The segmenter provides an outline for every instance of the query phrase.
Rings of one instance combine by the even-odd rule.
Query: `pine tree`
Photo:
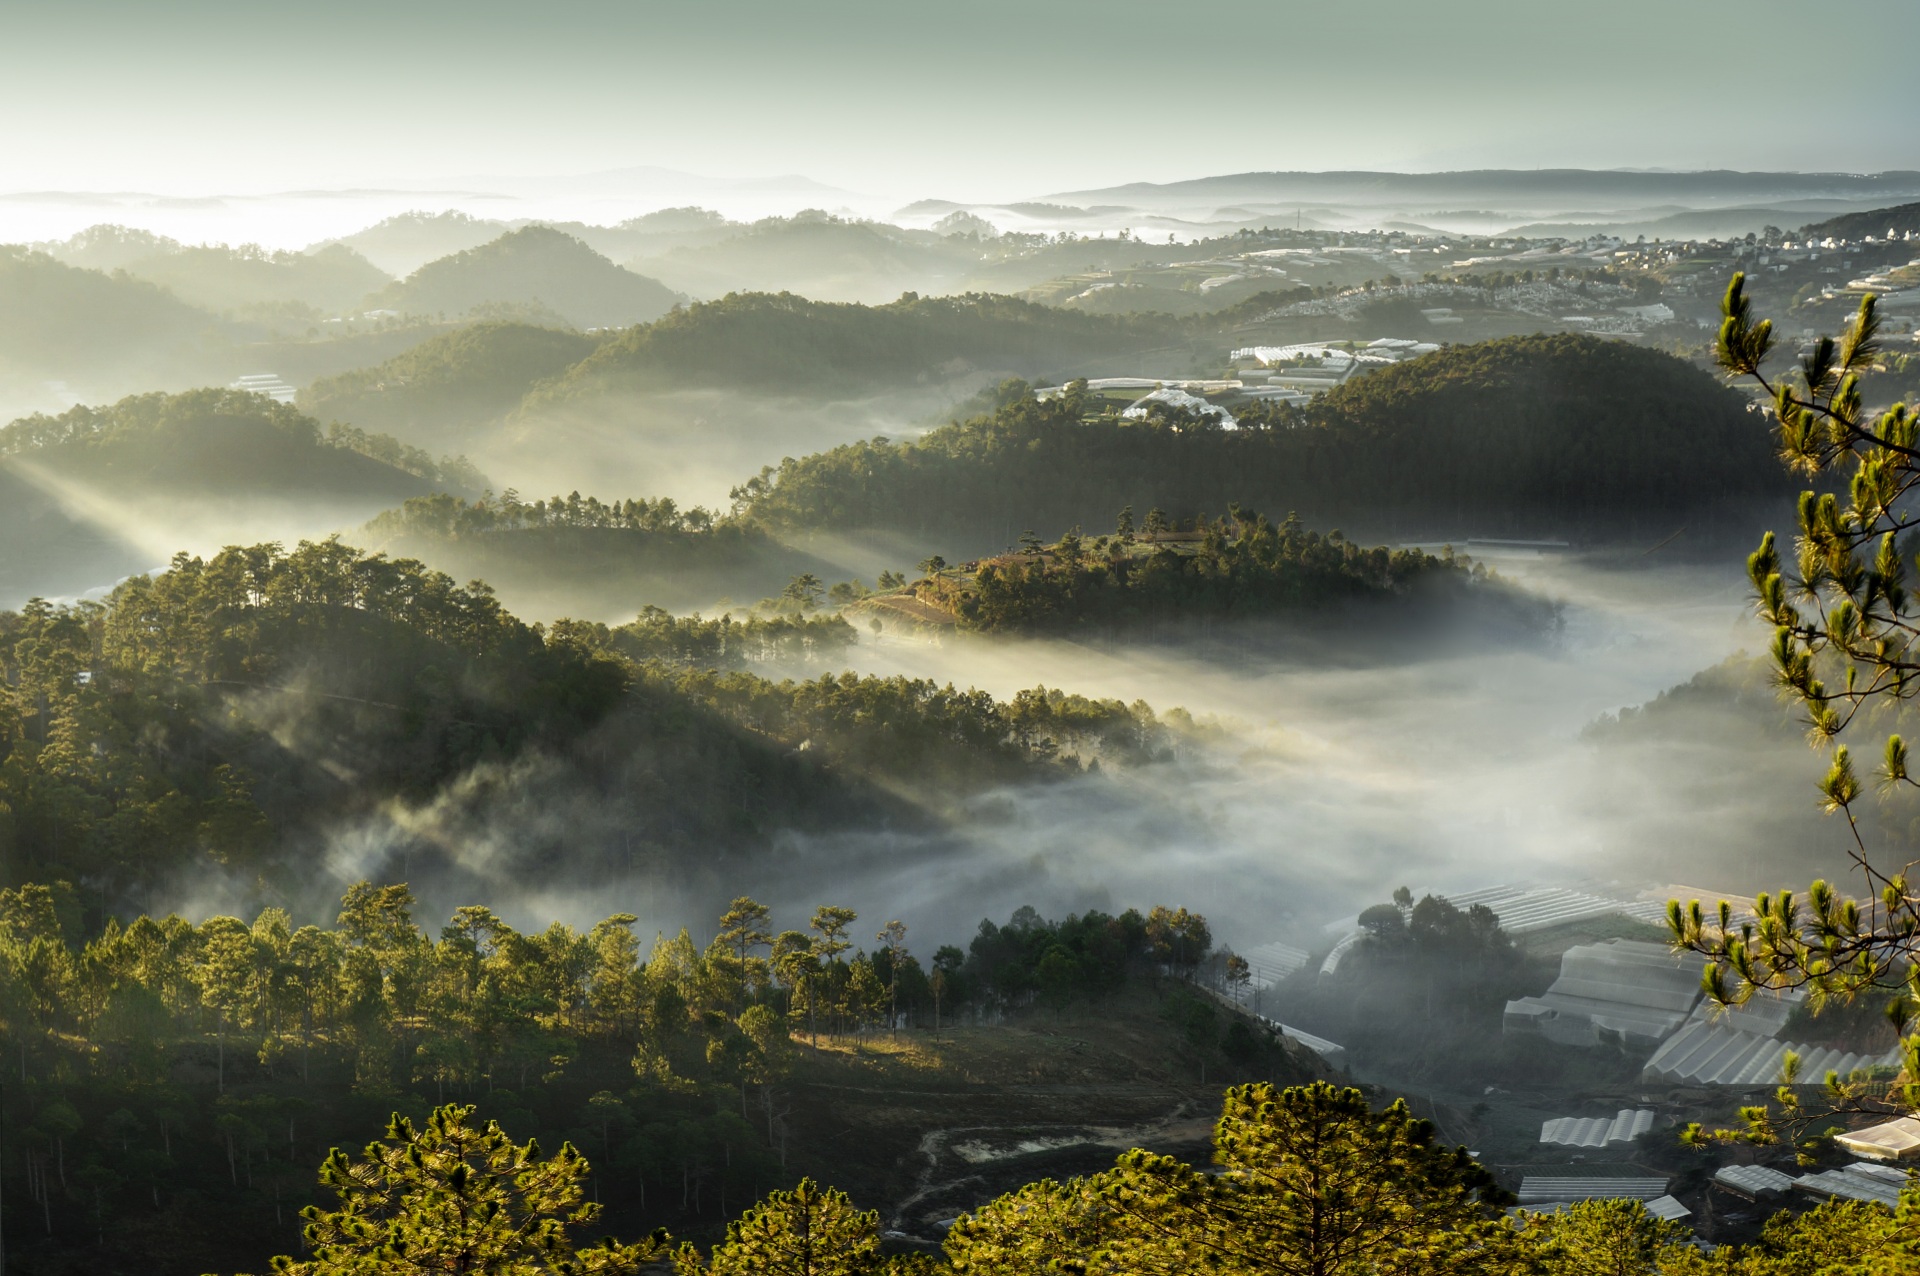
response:
[[[1113,1236],[1097,1257],[1106,1264],[1127,1272],[1165,1274],[1210,1270],[1277,1276],[1474,1276],[1501,1271],[1515,1244],[1498,1208],[1504,1201],[1491,1176],[1461,1149],[1436,1145],[1433,1126],[1412,1116],[1402,1100],[1374,1113],[1359,1090],[1320,1083],[1278,1091],[1266,1083],[1229,1089],[1214,1138],[1217,1176],[1142,1149],[1124,1154],[1101,1197],[1113,1212]]]
[[[338,1196],[338,1209],[306,1208],[304,1233],[313,1254],[310,1259],[275,1258],[273,1268],[281,1276],[448,1276],[622,1276],[657,1262],[667,1253],[664,1232],[633,1246],[607,1239],[589,1248],[574,1250],[569,1232],[594,1220],[600,1207],[583,1198],[589,1164],[570,1143],[544,1161],[535,1141],[517,1147],[494,1121],[474,1129],[471,1106],[448,1105],[435,1109],[423,1130],[396,1113],[383,1140],[369,1144],[357,1164],[336,1147],[322,1167],[320,1180]]]
[[[864,1276],[881,1270],[878,1213],[858,1211],[846,1194],[821,1186],[806,1178],[790,1191],[776,1191],[728,1226],[726,1237],[703,1259],[691,1245],[684,1246],[673,1256],[677,1276]]]

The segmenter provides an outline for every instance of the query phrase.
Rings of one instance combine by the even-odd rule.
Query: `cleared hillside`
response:
[[[621,268],[577,239],[545,226],[528,226],[478,246],[431,262],[369,298],[369,306],[416,314],[458,316],[492,305],[516,305],[550,310],[578,327],[622,326],[646,322],[667,313],[681,298],[657,281]]]

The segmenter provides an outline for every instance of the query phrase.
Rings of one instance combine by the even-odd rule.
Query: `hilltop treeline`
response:
[[[1086,539],[1075,531],[1054,545],[982,562],[973,574],[938,575],[915,586],[921,596],[950,608],[963,626],[990,632],[1059,632],[1291,613],[1421,593],[1430,597],[1462,598],[1468,590],[1497,601],[1535,625],[1551,623],[1552,608],[1505,587],[1483,568],[1447,555],[1357,545],[1336,531],[1326,535],[1306,529],[1295,515],[1278,524],[1236,505],[1225,518],[1208,520],[1176,541],[1166,533],[1135,533],[1131,509],[1122,512],[1117,533]],[[1165,523],[1156,509],[1147,516],[1149,526]]]
[[[482,584],[461,588],[442,574],[331,542],[229,549],[209,559],[178,556],[166,573],[124,581],[104,603],[32,604],[0,621],[0,860],[18,878],[63,875],[88,884],[94,905],[120,902],[186,871],[224,870],[233,880],[296,882],[331,837],[360,838],[450,872],[500,874],[532,869],[579,878],[654,865],[713,866],[716,855],[759,847],[774,829],[889,817],[910,823],[975,787],[1078,770],[1082,759],[1149,760],[1169,749],[1175,729],[1142,707],[1034,691],[1008,702],[924,680],[843,675],[787,682],[699,666],[717,643],[729,657],[839,651],[848,635],[830,622],[746,624],[642,620],[625,632],[590,625],[528,626],[504,610]],[[515,826],[525,802],[581,811],[562,828],[537,819]],[[486,857],[464,864],[460,851],[485,846]]]
[[[415,314],[462,315],[503,303],[535,307],[558,315],[562,321],[581,327],[615,326],[647,322],[667,312],[681,298],[656,280],[623,269],[572,236],[544,225],[529,225],[487,242],[434,260],[368,298],[370,304]]]
[[[679,609],[705,609],[723,599],[761,597],[798,576],[831,570],[815,557],[786,546],[755,525],[721,517],[701,506],[681,507],[671,497],[604,501],[577,493],[526,502],[511,490],[500,496],[486,494],[469,501],[445,493],[412,498],[370,520],[360,535],[384,550],[417,557],[460,578],[485,579],[530,613],[556,617],[585,608],[628,610],[644,602]]]
[[[1163,342],[1179,328],[1164,316],[1097,317],[988,294],[923,299],[910,294],[883,306],[817,302],[789,294],[742,293],[688,307],[617,336],[529,398],[531,408],[601,393],[669,386],[725,385],[765,392],[813,391],[830,392],[913,384],[941,374],[941,369],[999,368],[1036,374],[1052,366],[1102,358]]]
[[[738,897],[698,945],[686,929],[644,941],[631,914],[617,912],[584,931],[562,924],[521,932],[485,906],[460,907],[436,932],[422,925],[407,886],[359,883],[346,891],[332,925],[300,925],[281,908],[193,923],[174,915],[82,926],[74,888],[60,882],[0,891],[0,1040],[12,1082],[7,1086],[9,1249],[39,1270],[203,1270],[257,1265],[262,1247],[290,1248],[300,1207],[318,1194],[309,1166],[395,1105],[417,1107],[455,1095],[479,1097],[526,1135],[592,1148],[599,1187],[623,1229],[641,1233],[663,1220],[696,1226],[801,1173],[830,1169],[793,1115],[792,1073],[816,1044],[1078,1000],[1098,1000],[1194,967],[1210,950],[1206,920],[1181,908],[1048,919],[1025,907],[1003,927],[984,920],[970,948],[917,953],[907,927],[827,904],[783,930],[765,905]]]
[[[716,515],[699,505],[682,510],[670,496],[652,500],[637,498],[607,502],[577,493],[525,502],[511,489],[497,498],[489,494],[468,502],[443,494],[410,499],[397,509],[381,514],[369,523],[369,532],[377,536],[418,535],[457,538],[496,532],[554,528],[611,529],[663,533],[715,531]],[[723,530],[734,536],[756,536],[758,530],[730,525]]]
[[[599,343],[597,336],[521,323],[493,321],[469,325],[431,338],[381,364],[317,380],[300,392],[298,403],[317,417],[353,421],[367,427],[404,433],[450,431],[503,415],[515,406],[533,383],[558,374],[586,357]]]
[[[1010,542],[1024,529],[1099,525],[1121,506],[1158,507],[1178,518],[1220,513],[1228,504],[1296,510],[1316,525],[1362,522],[1378,534],[1492,535],[1659,527],[1783,492],[1766,428],[1744,411],[1744,400],[1699,370],[1660,352],[1584,336],[1519,337],[1448,348],[1341,385],[1300,413],[1250,412],[1236,430],[1166,412],[1142,421],[1120,419],[1091,396],[1070,392],[1041,403],[1018,383],[1003,388],[999,410],[905,442],[865,441],[785,462],[735,489],[740,508],[756,521],[780,530],[879,528]]]
[[[36,458],[61,462],[93,479],[222,489],[222,495],[246,495],[288,486],[313,494],[331,488],[373,498],[427,485],[466,491],[484,488],[487,480],[463,457],[435,457],[392,437],[337,423],[323,429],[316,419],[259,393],[208,387],[175,394],[154,392],[130,396],[101,407],[78,405],[59,415],[35,414],[0,427],[0,456],[36,454]],[[378,463],[378,468],[355,463],[350,457]]]

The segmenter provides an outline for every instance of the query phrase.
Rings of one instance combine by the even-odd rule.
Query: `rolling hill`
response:
[[[614,502],[611,507],[576,495],[506,508],[498,499],[469,502],[438,494],[413,498],[373,519],[357,536],[363,543],[393,555],[417,558],[459,580],[485,579],[516,614],[547,621],[566,616],[609,621],[627,619],[649,604],[680,612],[748,606],[779,591],[803,572],[827,578],[834,569],[816,557],[788,547],[754,527],[713,523],[705,511],[682,513],[671,502]]]
[[[1790,487],[1775,461],[1766,428],[1744,411],[1744,400],[1700,370],[1665,353],[1585,336],[1525,336],[1448,348],[1344,385],[1319,399],[1304,416],[1285,414],[1232,431],[1171,422],[1133,422],[1102,414],[1097,400],[1071,395],[1045,402],[1012,392],[994,415],[944,427],[910,443],[861,442],[785,463],[754,481],[749,516],[778,531],[881,530],[945,538],[947,544],[999,548],[1030,528],[1053,534],[1077,524],[1098,532],[1127,504],[1139,515],[1153,506],[1178,519],[1221,512],[1234,503],[1275,516],[1296,510],[1314,526],[1340,525],[1378,539],[1663,535],[1684,523],[1703,536],[1754,503],[1782,496]]]
[[[593,352],[601,342],[580,333],[509,322],[482,322],[436,336],[380,364],[316,381],[301,392],[298,402],[303,409],[324,420],[350,421],[366,428],[412,435],[450,435],[511,411],[535,382],[561,373]]]
[[[1831,237],[1855,240],[1870,236],[1884,237],[1890,229],[1900,234],[1920,233],[1920,203],[1909,203],[1881,209],[1846,214],[1804,227],[1802,232],[1809,237]]]
[[[447,211],[436,214],[416,211],[399,214],[353,234],[312,246],[310,252],[336,242],[353,250],[392,276],[406,276],[432,261],[480,246],[515,228],[510,223],[476,218],[461,212]]]
[[[978,264],[982,253],[976,243],[878,223],[804,214],[793,218],[768,218],[716,242],[680,247],[663,254],[636,256],[627,266],[695,296],[712,297],[738,291],[793,292],[818,301],[881,303],[908,291],[943,293],[956,290]]]
[[[0,607],[34,594],[68,594],[110,583],[118,577],[162,563],[176,550],[213,548],[255,536],[317,535],[355,523],[408,497],[444,489],[464,471],[436,463],[388,438],[349,431],[323,435],[318,423],[289,406],[237,391],[208,389],[176,394],[149,393],[100,408],[78,407],[58,416],[33,416],[0,427]]]
[[[390,282],[390,276],[342,243],[326,245],[307,253],[265,250],[255,246],[185,245],[145,231],[104,224],[83,231],[59,244],[46,246],[48,252],[71,265],[105,271],[122,270],[135,277],[165,287],[190,304],[216,311],[239,311],[292,304],[331,314],[356,308],[362,298]]]
[[[544,307],[580,328],[622,326],[655,320],[673,307],[681,298],[658,282],[623,269],[576,239],[545,226],[527,226],[479,246],[427,263],[412,274],[367,298],[369,306],[416,314],[460,315],[498,304]]]
[[[153,283],[68,265],[47,254],[16,246],[0,246],[0,372],[55,378],[84,378],[113,373],[159,373],[171,364],[195,356],[215,318]]]
[[[1093,359],[1109,359],[1180,340],[1185,330],[1161,316],[1102,317],[1073,313],[1000,296],[977,294],[946,298],[905,297],[883,306],[818,302],[789,294],[735,294],[714,302],[695,305],[615,337],[560,378],[539,389],[529,403],[552,403],[611,391],[668,386],[729,386],[775,393],[809,390],[841,392],[922,384],[988,370],[1032,375]]]

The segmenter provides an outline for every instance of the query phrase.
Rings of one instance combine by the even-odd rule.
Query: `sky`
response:
[[[0,0],[0,192],[140,190],[181,196],[449,181],[481,175],[554,176],[646,165],[741,180],[793,173],[872,200],[1004,200],[1109,184],[1260,170],[1635,167],[1878,171],[1920,167],[1920,109],[1900,86],[1920,37],[1920,5],[1910,0],[1833,0],[1815,8],[1782,0],[1616,0],[1579,4],[1513,0],[1371,0],[1361,5],[1286,0],[969,0],[825,0],[514,0],[336,0],[293,4],[264,0]]]

